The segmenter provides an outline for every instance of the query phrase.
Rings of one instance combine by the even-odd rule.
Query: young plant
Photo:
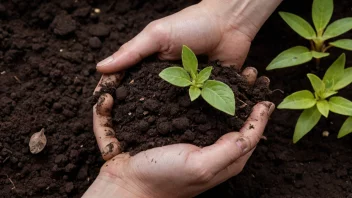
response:
[[[297,33],[304,38],[310,41],[311,49],[303,46],[298,46],[288,49],[281,53],[270,63],[266,69],[270,70],[295,66],[311,61],[314,58],[318,60],[329,55],[330,54],[325,52],[330,48],[333,47],[341,48],[347,50],[352,50],[352,39],[341,39],[333,42],[325,43],[327,40],[341,35],[352,29],[352,17],[340,19],[328,25],[333,13],[333,0],[314,0],[312,8],[312,17],[315,29],[304,19],[294,14],[286,12],[279,12],[280,15],[287,24]]]
[[[304,109],[297,122],[294,133],[293,140],[294,143],[298,142],[303,136],[313,129],[320,119],[322,115],[327,118],[330,111],[341,115],[352,116],[352,102],[342,97],[333,95],[337,94],[339,90],[349,85],[352,81],[352,67],[345,69],[345,54],[342,54],[327,70],[322,80],[317,76],[313,74],[307,74],[308,77],[314,90],[314,94],[308,90],[304,90],[296,92],[288,96],[279,104],[278,109]],[[338,137],[342,137],[352,131],[352,118],[348,118],[347,120],[340,130]]]
[[[162,79],[168,82],[173,85],[180,87],[189,87],[189,94],[191,101],[196,100],[200,95],[208,103],[215,108],[226,113],[230,115],[235,115],[235,98],[234,94],[232,90],[229,86],[222,82],[214,80],[209,80],[212,71],[212,67],[207,67],[202,70],[198,73],[198,62],[197,58],[190,48],[184,45],[182,49],[182,59],[183,67],[175,66],[164,69],[159,75]]]

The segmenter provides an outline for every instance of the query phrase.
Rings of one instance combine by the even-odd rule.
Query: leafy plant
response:
[[[307,74],[307,75],[314,90],[314,94],[308,90],[304,90],[296,92],[288,96],[279,104],[278,109],[304,109],[297,122],[294,133],[293,140],[294,143],[298,142],[303,136],[313,129],[320,119],[322,115],[327,118],[330,111],[341,115],[352,116],[352,102],[340,96],[333,96],[341,89],[352,83],[352,68],[344,69],[346,58],[344,53],[328,68],[322,80],[314,74]],[[338,135],[339,139],[340,138],[352,132],[352,117],[349,117],[343,125]]]
[[[311,49],[303,46],[296,46],[282,52],[270,63],[266,69],[270,70],[289,67],[299,65],[310,61],[314,58],[318,60],[329,55],[330,54],[325,52],[330,48],[333,47],[341,48],[347,50],[352,50],[352,39],[342,39],[326,44],[325,41],[343,34],[352,29],[352,17],[343,18],[333,22],[329,25],[330,20],[333,13],[333,0],[314,0],[312,7],[312,17],[315,29],[305,20],[299,16],[288,12],[279,12],[280,15],[287,24],[297,33],[304,38],[310,41]]]
[[[189,87],[189,94],[191,101],[196,100],[200,95],[208,103],[215,108],[226,113],[231,115],[235,115],[235,98],[234,94],[232,90],[229,86],[222,82],[214,80],[209,80],[211,73],[213,68],[210,66],[205,68],[198,73],[198,62],[197,58],[190,48],[184,45],[182,49],[182,59],[183,67],[175,66],[167,68],[160,72],[159,76],[164,80],[168,82],[173,85],[180,87]]]

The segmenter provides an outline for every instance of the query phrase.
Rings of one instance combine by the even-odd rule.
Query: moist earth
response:
[[[139,65],[131,69],[127,70],[125,78],[122,83],[113,94],[116,97],[113,110],[113,124],[118,139],[121,143],[123,150],[132,154],[155,147],[178,143],[190,143],[200,146],[206,146],[212,144],[222,135],[228,132],[239,130],[250,113],[254,104],[265,100],[270,92],[265,82],[259,80],[253,87],[250,87],[243,77],[238,74],[233,68],[223,68],[213,63],[200,65],[200,69],[205,66],[214,65],[211,78],[225,83],[231,87],[235,94],[236,100],[236,116],[231,116],[217,110],[212,107],[204,101],[201,97],[193,102],[190,101],[187,88],[182,88],[174,86],[161,79],[158,75],[162,70],[172,65],[178,65],[175,63],[159,62],[154,59],[146,61]]]
[[[140,31],[151,21],[176,12],[196,2],[183,0],[149,1],[135,0],[103,1],[89,0],[75,1],[71,0],[33,1],[5,0],[0,2],[0,197],[80,197],[96,177],[103,162],[96,143],[92,128],[92,93],[100,77],[95,68],[95,64],[115,51]],[[300,111],[277,110],[272,115],[264,135],[268,140],[262,140],[242,172],[237,176],[204,193],[198,197],[292,198],[290,197],[351,197],[352,189],[351,135],[341,139],[336,138],[339,128],[345,118],[331,114],[328,119],[322,119],[314,129],[297,144],[292,145],[292,133]],[[258,68],[260,74],[270,76],[273,93],[269,98],[277,104],[288,94],[303,89],[312,89],[304,74],[312,72],[321,77],[327,67],[341,54],[342,50],[332,49],[328,58],[323,59],[320,71],[315,69],[314,62],[295,68],[290,68],[279,71],[265,72],[264,69],[278,53],[295,45],[307,45],[307,41],[301,38],[289,28],[275,12],[264,25],[253,42],[246,64]],[[311,1],[303,0],[286,0],[277,10],[292,12],[310,20]],[[46,129],[47,145],[41,153],[34,155],[29,152],[28,142],[31,135],[43,128]],[[335,1],[334,20],[350,16],[352,5],[350,0]],[[340,95],[352,99],[352,87],[348,86]],[[129,90],[126,85],[124,90],[118,89],[122,98],[128,98]],[[352,66],[352,53],[347,52],[347,66]],[[192,134],[182,130],[187,142],[192,138]],[[126,148],[138,149],[137,144],[131,143]],[[136,68],[131,70],[131,75],[144,69]],[[322,137],[322,131],[329,131],[329,137]],[[340,38],[351,38],[352,34],[348,33]],[[197,104],[204,105],[207,110],[213,111],[199,100]],[[186,116],[177,116],[183,119],[188,118],[190,125],[193,121]],[[149,98],[142,95],[146,100],[137,104],[144,104]],[[146,130],[145,123],[138,127]],[[100,13],[95,12],[94,8],[100,8]],[[151,64],[165,64],[155,62]],[[224,124],[223,128],[230,127]]]

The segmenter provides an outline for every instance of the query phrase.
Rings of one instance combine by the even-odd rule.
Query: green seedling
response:
[[[314,90],[314,94],[308,90],[304,90],[296,92],[288,96],[279,104],[278,109],[304,109],[296,124],[293,139],[294,143],[298,142],[303,136],[313,129],[320,119],[322,115],[327,118],[330,111],[341,115],[352,116],[352,102],[340,96],[335,96],[339,90],[349,85],[352,81],[352,67],[344,69],[346,60],[345,54],[342,54],[327,70],[322,80],[317,76],[313,74],[307,74],[307,75]],[[350,116],[343,125],[338,135],[338,139],[352,132],[352,119]]]
[[[209,80],[211,73],[213,68],[210,66],[205,68],[198,73],[198,62],[197,58],[190,48],[184,45],[182,49],[182,59],[183,67],[174,66],[167,68],[160,72],[159,76],[164,80],[168,82],[173,85],[180,87],[189,87],[189,95],[192,102],[201,96],[208,103],[215,108],[226,113],[230,115],[235,115],[235,98],[234,94],[232,90],[229,86],[222,82],[214,80]]]
[[[329,48],[334,47],[341,48],[347,50],[352,50],[352,39],[342,39],[326,43],[326,41],[341,35],[352,29],[352,17],[345,18],[335,21],[329,25],[330,20],[333,13],[333,0],[314,0],[312,8],[312,17],[315,29],[304,19],[294,14],[286,12],[279,12],[280,15],[287,24],[297,33],[304,38],[310,41],[311,49],[303,46],[296,46],[282,52],[270,63],[266,69],[269,70],[284,68],[299,65],[311,61],[314,57],[319,64],[320,59],[330,55],[326,52]]]

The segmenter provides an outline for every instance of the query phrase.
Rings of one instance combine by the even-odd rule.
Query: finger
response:
[[[270,84],[270,80],[269,78],[265,76],[262,76],[260,77],[256,80],[255,85],[256,87],[260,87],[269,88]]]
[[[252,112],[242,128],[240,129],[240,133],[242,133],[244,138],[240,141],[245,145],[250,145],[247,147],[251,149],[255,147],[261,138],[265,128],[268,120],[275,108],[275,105],[272,103],[267,101],[263,101],[255,105]]]
[[[242,156],[237,159],[237,160],[227,167],[218,173],[212,180],[212,181],[208,184],[210,188],[219,184],[238,174],[242,171],[248,160],[253,153],[255,149],[254,147],[253,149],[248,152]]]
[[[274,104],[270,102],[261,102],[255,105],[251,114],[247,120],[245,124],[239,133],[234,132],[226,134],[219,139],[216,143],[210,146],[205,147],[198,152],[195,152],[194,154],[197,160],[201,161],[204,165],[205,170],[208,170],[215,175],[233,163],[239,158],[247,153],[255,147],[261,137],[267,122],[270,115],[274,109]],[[216,160],[209,160],[211,159],[218,159]]]
[[[220,64],[223,66],[230,66],[236,69],[240,69],[242,66],[249,51],[252,39],[240,32],[236,31],[231,34],[226,34],[225,37],[221,40],[224,42],[220,42],[214,51],[209,54],[210,56],[209,55],[210,60],[219,60]]]
[[[125,73],[123,72],[117,72],[119,73],[109,74],[103,74],[95,89],[93,93],[93,95],[97,94],[103,87],[117,87],[121,82],[123,78]]]
[[[257,76],[258,72],[256,68],[252,67],[246,67],[242,72],[242,76],[246,79],[249,85],[252,86],[254,85],[257,79]]]
[[[120,144],[115,136],[115,132],[112,128],[111,113],[111,109],[113,105],[113,99],[111,95],[106,93],[101,95],[97,103],[93,108],[93,130],[101,153],[104,160],[108,160],[121,152],[120,148]]]
[[[97,64],[97,71],[104,73],[110,73],[123,70],[138,63],[144,58],[157,52],[161,51],[161,43],[165,43],[165,39],[167,39],[167,28],[163,25],[157,21],[153,21],[155,22],[150,23],[146,28],[135,37],[131,40],[125,44],[116,52],[112,55],[103,60]]]

